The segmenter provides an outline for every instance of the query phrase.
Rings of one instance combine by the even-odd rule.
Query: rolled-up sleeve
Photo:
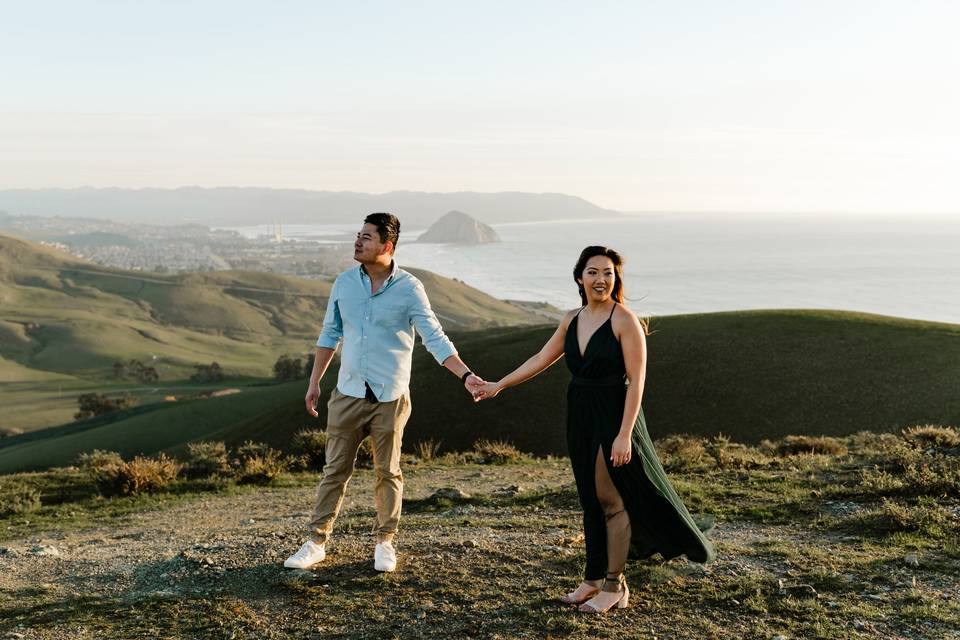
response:
[[[340,342],[343,336],[343,327],[342,320],[339,308],[339,303],[340,279],[335,281],[330,294],[321,332],[316,343],[317,347],[332,349],[336,349]]]
[[[446,336],[431,307],[425,291],[421,283],[415,282],[413,289],[410,310],[411,322],[420,336],[426,349],[436,360],[440,364],[450,357],[458,353],[453,344]]]

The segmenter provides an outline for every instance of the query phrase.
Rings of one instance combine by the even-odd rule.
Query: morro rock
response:
[[[491,227],[478,221],[467,214],[459,211],[450,211],[433,224],[418,238],[417,242],[432,243],[481,244],[486,243],[499,242],[500,238]]]

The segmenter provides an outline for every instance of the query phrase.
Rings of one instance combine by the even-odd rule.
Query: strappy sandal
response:
[[[623,609],[629,607],[629,590],[626,584],[624,575],[620,573],[611,578],[609,573],[603,585],[602,591],[610,593],[620,593],[620,598],[612,602],[605,607],[601,607],[597,604],[593,602],[596,598],[592,598],[588,601],[580,605],[579,610],[580,612],[597,614],[602,613],[606,613],[614,608],[619,609]],[[612,584],[609,584],[615,581],[615,589]]]
[[[560,598],[561,602],[572,605],[580,605],[582,604],[597,594],[601,590],[599,586],[594,586],[591,581],[584,580],[578,588],[583,585],[588,585],[592,588],[587,591],[586,595],[580,598],[575,597],[576,590],[565,595]]]

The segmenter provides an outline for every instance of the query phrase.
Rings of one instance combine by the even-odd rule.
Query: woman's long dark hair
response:
[[[584,288],[581,282],[586,265],[591,257],[602,256],[609,258],[613,263],[615,278],[612,294],[612,298],[618,303],[624,304],[622,269],[623,259],[615,250],[602,246],[588,246],[581,253],[573,270],[573,274],[581,299],[582,305],[586,306],[588,302]]]
[[[613,249],[603,246],[593,245],[585,248],[581,253],[573,270],[573,274],[581,299],[582,304],[586,306],[588,302],[584,288],[581,281],[587,263],[592,257],[601,256],[609,258],[613,264],[615,277],[611,297],[620,304],[624,303],[623,259],[618,252]],[[638,317],[645,333],[649,335],[648,319]]]

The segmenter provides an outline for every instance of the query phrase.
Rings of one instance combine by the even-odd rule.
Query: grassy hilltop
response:
[[[753,442],[794,433],[844,435],[863,430],[889,430],[922,423],[960,424],[960,327],[861,314],[817,311],[759,311],[661,317],[653,320],[644,410],[653,437],[674,433],[709,435],[721,432],[741,441]],[[565,452],[565,395],[569,374],[562,359],[544,374],[489,401],[474,404],[448,372],[436,366],[425,352],[418,349],[411,386],[413,413],[404,438],[408,444],[433,438],[449,450],[469,448],[478,437],[510,440],[522,450],[541,454]],[[466,361],[480,374],[494,380],[510,371],[539,349],[553,331],[552,327],[490,329],[457,337],[457,345]],[[302,390],[292,390],[289,403],[237,424],[245,436],[282,446],[293,432],[312,422],[322,426],[325,415],[313,422],[303,413]]]
[[[863,430],[890,430],[923,423],[960,424],[960,370],[960,326],[839,312],[807,311],[758,311],[655,318],[648,342],[650,361],[644,408],[653,437],[676,433],[711,435],[721,432],[746,443],[793,433],[843,435]],[[117,450],[127,456],[142,452],[179,452],[187,441],[213,439],[235,444],[251,438],[287,450],[296,431],[325,425],[325,403],[321,403],[319,420],[308,417],[303,408],[304,383],[300,382],[253,388],[235,396],[173,405],[137,408],[119,419],[105,418],[13,438],[0,444],[0,472],[68,463],[78,452],[96,448]],[[411,390],[414,409],[404,440],[411,451],[418,441],[439,440],[444,451],[467,449],[480,437],[509,440],[523,450],[541,454],[565,454],[565,391],[569,375],[562,360],[541,376],[490,401],[474,404],[453,377],[417,346]],[[506,373],[539,348],[554,329],[542,327],[487,329],[453,336],[462,356],[478,373],[493,379]],[[334,369],[323,382],[324,402],[335,382]]]

